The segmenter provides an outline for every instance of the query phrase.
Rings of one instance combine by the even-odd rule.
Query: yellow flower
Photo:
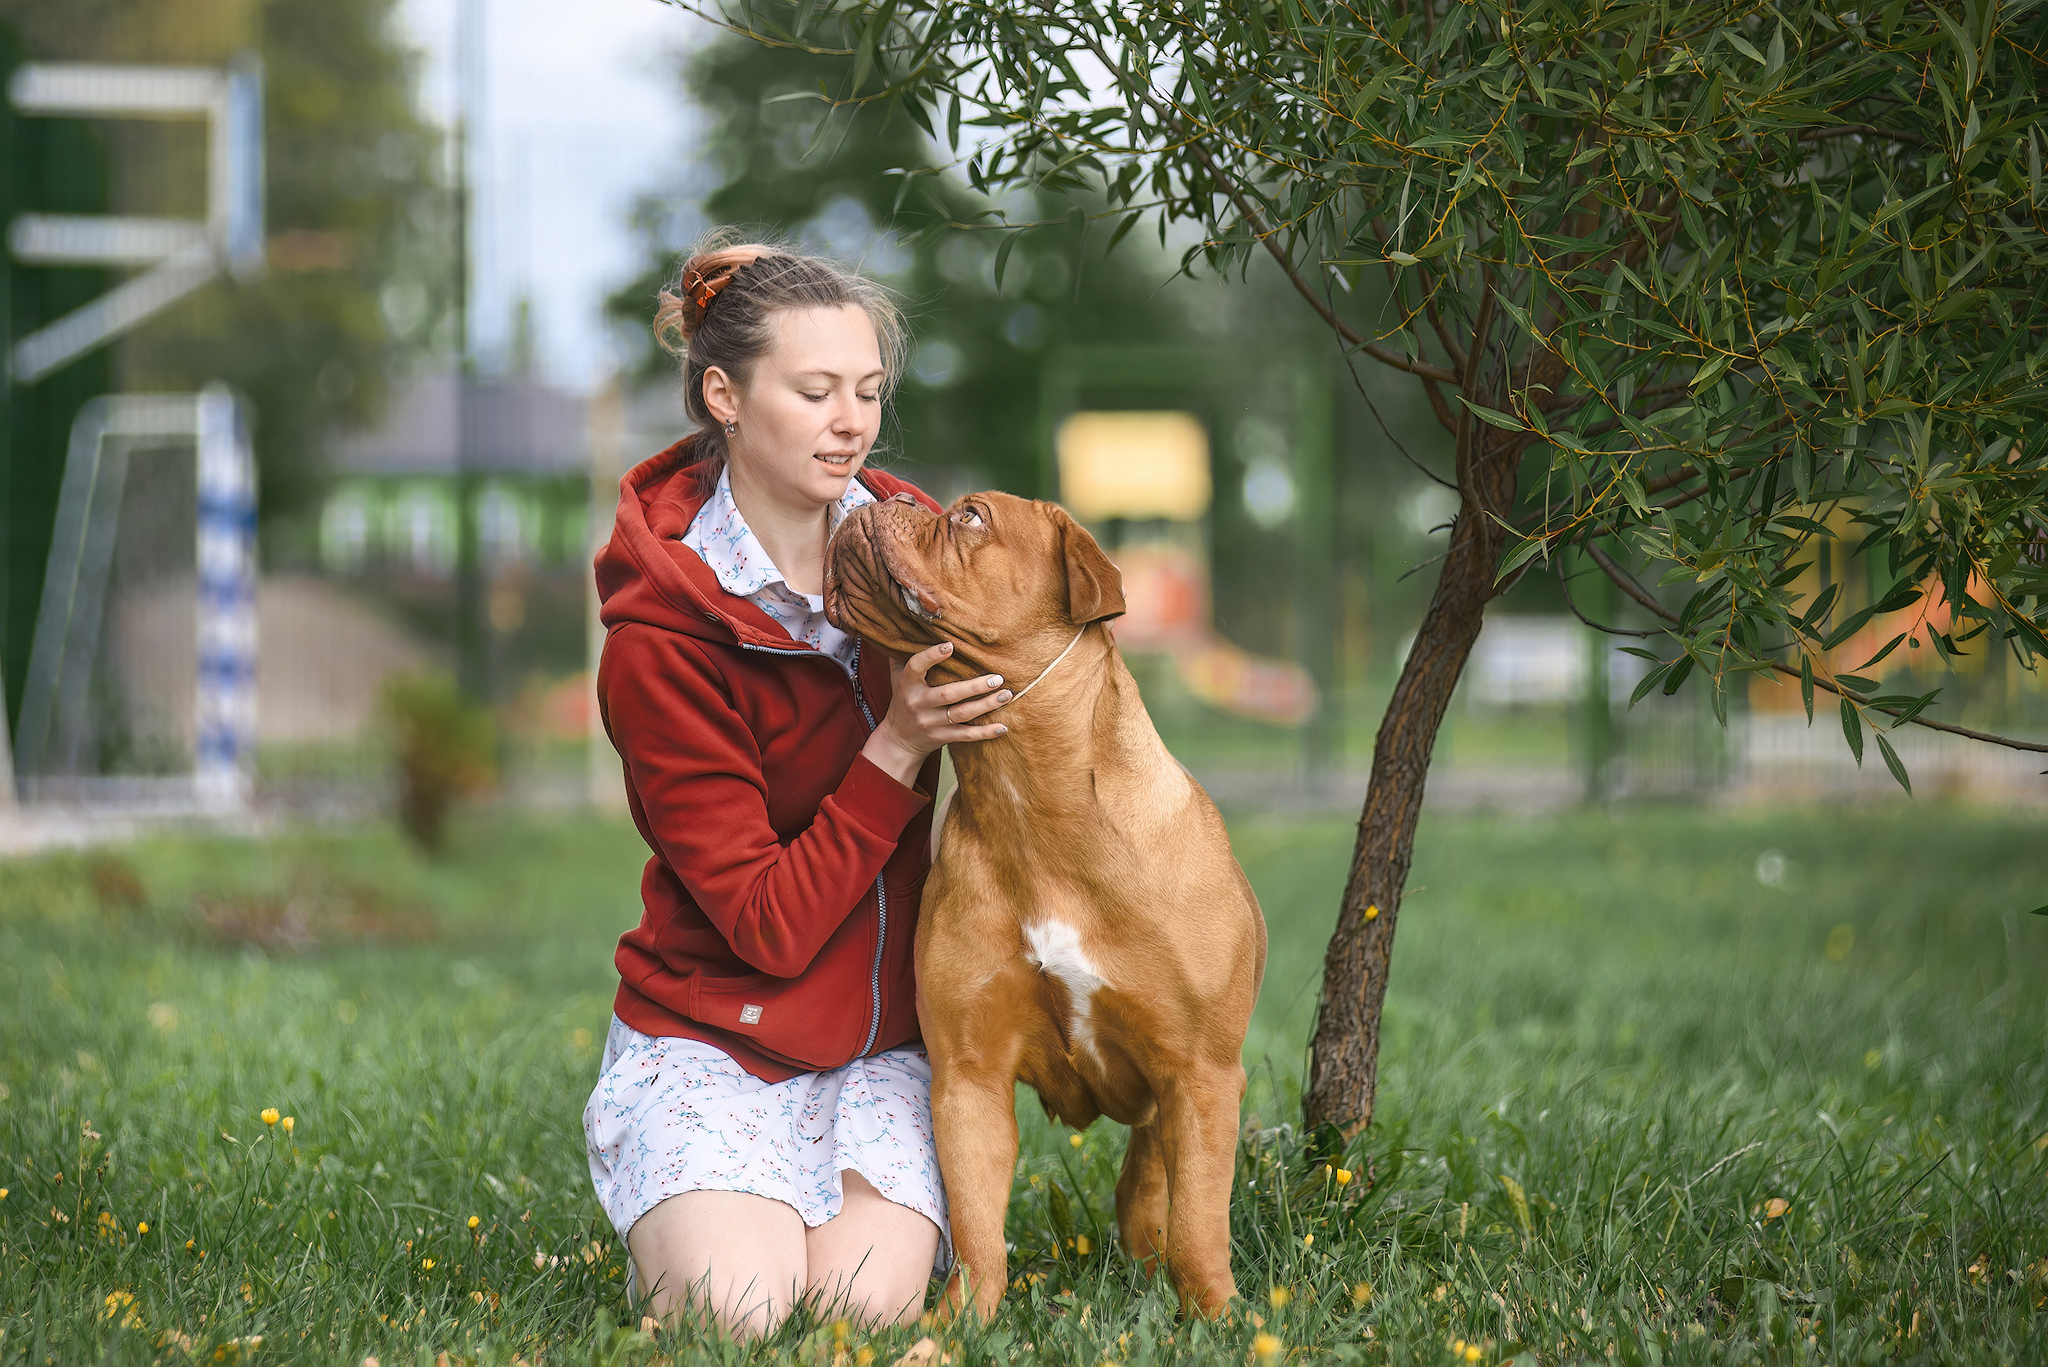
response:
[[[421,1265],[423,1270],[431,1270],[435,1265],[435,1260],[430,1258],[423,1258]]]
[[[138,1233],[145,1235],[150,1232],[150,1225],[145,1221],[138,1223]]]
[[[1303,1244],[1304,1248],[1312,1246],[1315,1236],[1311,1233],[1303,1235]]]
[[[480,1217],[473,1215],[467,1219],[467,1227],[473,1230],[479,1227]]]
[[[1083,1143],[1083,1136],[1077,1132],[1069,1137],[1070,1146],[1078,1149]]]
[[[108,1294],[104,1299],[104,1307],[101,1318],[106,1321],[120,1318],[122,1328],[135,1328],[140,1322],[139,1317],[134,1310],[135,1297],[127,1290],[117,1290]]]
[[[1380,913],[1379,909],[1376,904],[1369,904],[1364,913],[1364,918],[1368,921],[1376,919]]]
[[[1092,1252],[1092,1242],[1087,1235],[1078,1235],[1074,1241],[1074,1246],[1078,1254],[1085,1256]]]
[[[854,1358],[857,1367],[868,1367],[874,1361],[875,1353],[871,1346],[864,1344],[855,1349]]]
[[[1475,1344],[1467,1344],[1463,1356],[1466,1361],[1475,1363],[1481,1360],[1483,1353],[1479,1345]]]
[[[1335,1173],[1335,1179],[1339,1185],[1346,1185],[1353,1179],[1353,1173],[1349,1170],[1338,1168]]]
[[[1773,1198],[1765,1204],[1764,1210],[1766,1222],[1783,1216],[1789,1209],[1789,1202],[1782,1198]]]
[[[264,1108],[259,1117],[266,1126],[276,1125],[280,1119],[280,1111],[274,1107]]]
[[[0,1187],[0,1200],[5,1200],[9,1193],[9,1189],[4,1187]]]
[[[1255,1354],[1262,1363],[1269,1362],[1279,1355],[1283,1347],[1282,1340],[1269,1333],[1261,1332],[1254,1337],[1252,1347]]]
[[[1355,1306],[1362,1307],[1371,1300],[1373,1290],[1369,1283],[1362,1282],[1355,1285],[1352,1289],[1351,1295]]]
[[[289,1133],[293,1131],[295,1125],[295,1121],[294,1117],[288,1115],[283,1117],[281,1123],[285,1132]]]
[[[1291,1291],[1286,1286],[1273,1286],[1269,1292],[1269,1302],[1276,1310],[1285,1307],[1291,1298]]]

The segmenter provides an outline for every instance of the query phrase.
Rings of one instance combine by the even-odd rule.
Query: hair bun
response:
[[[699,252],[686,261],[673,285],[661,291],[653,328],[660,345],[672,352],[681,352],[701,329],[716,297],[735,274],[771,250],[762,244],[736,244]]]

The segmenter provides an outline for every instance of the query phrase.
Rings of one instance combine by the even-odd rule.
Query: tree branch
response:
[[[1588,539],[1582,546],[1595,562],[1622,591],[1657,616],[1676,626],[1681,619],[1650,595]],[[1904,719],[1915,725],[1989,744],[2026,752],[2048,754],[2048,743],[2033,742],[1958,726],[1915,715]],[[1812,683],[1817,687],[1891,717],[1902,717],[1898,709],[1876,706],[1843,690],[1831,681],[1816,676]],[[1769,663],[1776,672],[1804,681],[1805,676],[1801,671],[1775,659]]]

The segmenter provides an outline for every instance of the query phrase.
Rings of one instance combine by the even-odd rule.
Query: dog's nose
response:
[[[917,499],[908,492],[898,492],[890,498],[888,502],[917,506]]]

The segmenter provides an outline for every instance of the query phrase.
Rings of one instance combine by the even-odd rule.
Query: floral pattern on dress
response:
[[[704,561],[725,591],[753,602],[788,632],[792,640],[807,644],[836,659],[845,670],[852,672],[856,638],[835,628],[825,617],[822,595],[803,594],[791,589],[748,525],[732,498],[729,465],[720,475],[716,489],[697,514],[681,541]],[[828,541],[852,509],[877,501],[857,478],[850,480],[843,495],[828,507]]]
[[[837,1216],[843,1206],[842,1169],[856,1170],[888,1200],[931,1219],[942,1235],[933,1270],[943,1276],[952,1258],[945,1194],[938,1165],[930,1111],[931,1066],[922,1048],[901,1048],[857,1059],[838,1069],[805,1073],[776,1084],[754,1077],[715,1046],[685,1038],[647,1036],[614,1017],[606,1043],[601,1075],[583,1114],[589,1164],[596,1195],[622,1241],[640,1217],[668,1197],[695,1190],[744,1191],[794,1207],[809,1228]]]

